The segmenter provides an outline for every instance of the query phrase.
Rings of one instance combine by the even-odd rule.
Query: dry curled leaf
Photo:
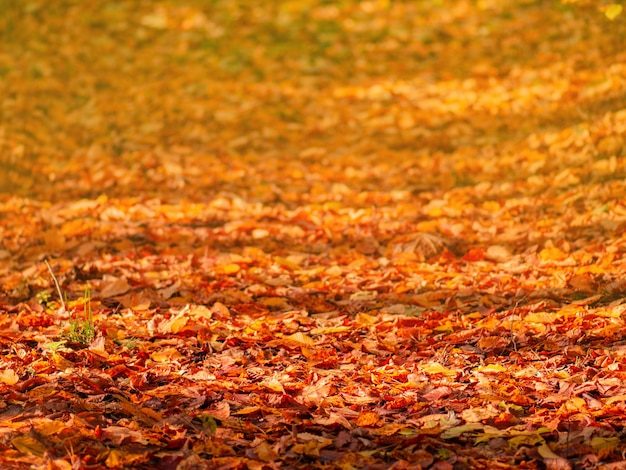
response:
[[[398,256],[405,254],[414,254],[419,261],[426,261],[441,254],[445,248],[449,247],[450,241],[442,236],[430,233],[420,232],[399,236],[391,240],[387,248],[387,256],[391,257]]]

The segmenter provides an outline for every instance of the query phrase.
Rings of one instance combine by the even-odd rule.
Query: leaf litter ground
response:
[[[278,2],[260,6],[234,1],[206,2],[59,2],[4,5],[1,71],[5,88],[0,185],[0,346],[0,461],[3,468],[268,469],[625,468],[626,374],[625,280],[626,220],[624,140],[626,132],[626,62],[623,21],[609,22],[595,10],[529,1],[493,2]]]

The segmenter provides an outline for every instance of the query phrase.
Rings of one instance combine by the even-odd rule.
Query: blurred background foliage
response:
[[[162,166],[155,150],[189,157],[231,170],[230,157],[245,155],[248,159],[315,155],[314,149],[335,146],[364,158],[380,150],[404,149],[416,143],[415,137],[368,130],[358,115],[367,111],[351,98],[341,99],[341,87],[407,82],[422,86],[442,83],[452,89],[467,79],[501,79],[520,69],[544,68],[562,60],[577,68],[594,68],[599,61],[620,61],[625,36],[623,15],[609,22],[603,13],[609,3],[520,0],[358,1],[290,0],[255,3],[243,0],[138,1],[65,0],[53,1],[0,0],[0,81],[4,95],[0,111],[0,191],[10,194],[37,195],[58,178],[68,178],[67,193],[86,195],[104,190],[133,191],[128,174],[138,175]],[[601,113],[624,102],[621,89],[588,103],[583,113]],[[435,137],[425,143],[434,149],[450,150],[449,145]],[[389,111],[384,102],[367,109],[368,117]],[[558,115],[545,120],[546,126],[564,118]],[[464,116],[469,120],[490,120],[486,116]],[[437,130],[438,123],[422,123]]]

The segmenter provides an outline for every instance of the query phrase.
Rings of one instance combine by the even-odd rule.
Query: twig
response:
[[[47,260],[44,260],[45,263],[52,277],[57,290],[62,307],[64,312],[67,311],[67,310],[62,294],[59,283],[50,265]]]
[[[510,323],[510,335],[514,350],[515,350],[516,353],[518,351],[516,342],[514,337],[513,326],[513,318],[512,318],[516,312],[520,303],[524,300],[526,296],[523,296],[522,298],[518,300],[512,310],[511,318]]]

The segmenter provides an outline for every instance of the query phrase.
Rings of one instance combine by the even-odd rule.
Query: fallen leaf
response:
[[[378,414],[372,411],[364,411],[366,410],[360,412],[358,417],[356,421],[357,426],[368,427],[376,426],[380,423],[380,418]]]
[[[14,385],[19,381],[19,377],[16,372],[12,369],[7,369],[0,371],[0,382],[1,382],[8,385]]]

